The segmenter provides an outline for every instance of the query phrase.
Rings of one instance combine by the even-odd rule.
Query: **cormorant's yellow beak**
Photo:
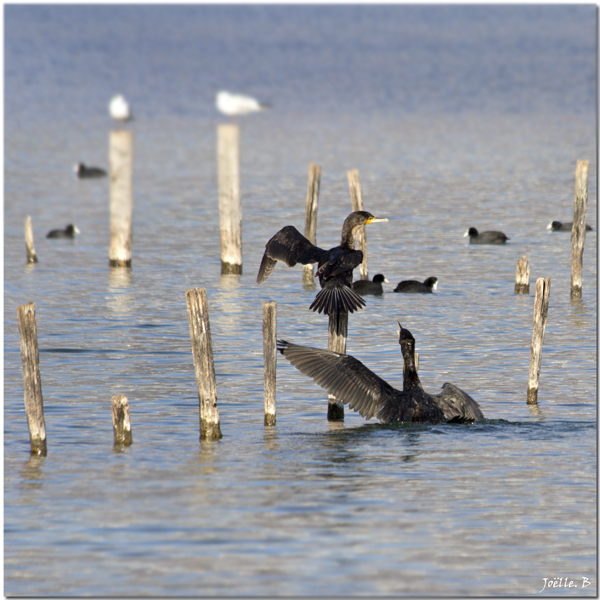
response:
[[[388,220],[388,218],[381,218],[373,217],[369,217],[367,221],[366,220],[366,224],[368,224],[376,222],[387,222]]]

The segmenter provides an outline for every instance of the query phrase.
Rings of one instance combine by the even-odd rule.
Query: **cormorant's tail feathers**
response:
[[[365,300],[357,294],[348,286],[342,286],[334,288],[324,288],[320,290],[310,307],[311,310],[328,315],[345,312],[352,313],[366,306]]]

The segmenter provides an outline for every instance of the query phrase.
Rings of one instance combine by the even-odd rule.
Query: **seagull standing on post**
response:
[[[270,108],[270,104],[260,102],[254,98],[244,95],[232,94],[226,91],[219,91],[216,96],[216,108],[222,113],[232,118],[232,122],[235,122],[235,116],[247,114],[264,110]]]

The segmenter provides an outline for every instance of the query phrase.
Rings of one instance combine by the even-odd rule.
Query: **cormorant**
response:
[[[477,229],[473,227],[470,227],[463,237],[469,236],[470,240],[470,244],[504,244],[509,239],[504,233],[497,231],[486,231],[479,234]]]
[[[361,279],[353,282],[352,289],[359,294],[366,295],[379,295],[383,294],[383,283],[390,283],[383,274],[376,274],[371,281],[367,279]]]
[[[278,340],[277,345],[279,351],[300,371],[311,378],[319,385],[338,400],[368,419],[375,416],[384,424],[398,421],[413,422],[441,423],[446,421],[459,422],[466,422],[484,418],[476,402],[464,392],[452,384],[445,383],[439,395],[431,395],[423,390],[415,366],[414,358],[415,340],[408,330],[400,326],[399,340],[404,360],[404,382],[402,391],[395,389],[369,369],[361,362],[350,355],[293,344],[283,340]]]
[[[89,167],[82,163],[78,163],[74,166],[74,170],[78,178],[95,178],[104,177],[108,174],[106,171],[98,167]]]
[[[71,239],[75,238],[76,234],[80,233],[79,229],[73,224],[68,224],[64,230],[56,229],[49,232],[46,237],[49,238],[64,238]]]
[[[429,277],[422,283],[415,280],[407,280],[399,282],[394,291],[400,293],[432,293],[437,287],[438,279],[435,277]]]
[[[278,261],[284,262],[290,268],[298,263],[307,264],[319,263],[315,276],[319,278],[321,289],[310,307],[313,311],[330,315],[337,313],[352,312],[365,306],[365,301],[352,290],[353,270],[364,260],[362,251],[354,249],[354,236],[359,228],[374,222],[387,221],[387,218],[377,218],[367,211],[355,211],[346,218],[343,225],[340,245],[326,251],[314,245],[293,226],[285,226],[267,242],[257,277],[257,283],[260,284],[268,278]]]
[[[553,231],[572,231],[573,224],[572,222],[562,223],[558,221],[552,221],[547,227],[547,229],[551,229]],[[593,231],[592,227],[586,224],[586,231]]]

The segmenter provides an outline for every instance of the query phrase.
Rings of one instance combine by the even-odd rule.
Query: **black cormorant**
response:
[[[340,245],[326,251],[314,245],[293,226],[285,226],[267,242],[257,277],[257,283],[260,284],[268,278],[278,260],[293,268],[297,263],[308,264],[319,263],[315,276],[319,278],[321,289],[310,306],[311,310],[329,315],[346,312],[353,312],[365,306],[365,301],[352,290],[353,271],[363,260],[363,252],[355,249],[354,237],[359,228],[374,222],[387,221],[387,218],[377,218],[367,211],[355,211],[346,218],[343,225]]]
[[[552,231],[572,231],[573,222],[562,223],[558,221],[553,221],[546,227]],[[586,231],[593,231],[592,227],[586,224]]]
[[[64,238],[73,239],[77,233],[81,233],[76,226],[72,224],[68,224],[64,230],[56,229],[49,232],[46,237],[49,238]]]
[[[383,274],[376,274],[371,281],[367,279],[361,279],[353,282],[352,289],[359,294],[366,295],[379,295],[383,294],[383,283],[390,283]]]
[[[105,170],[98,167],[89,167],[82,163],[78,163],[74,166],[74,170],[78,178],[95,178],[104,177],[108,174]]]
[[[431,395],[423,390],[415,366],[414,359],[415,339],[407,329],[400,327],[399,341],[404,359],[404,383],[402,391],[395,389],[369,369],[361,362],[350,355],[293,344],[281,339],[277,343],[279,351],[300,371],[311,378],[319,385],[338,400],[368,419],[375,416],[383,423],[400,421],[413,422],[441,423],[446,421],[465,422],[484,418],[475,400],[452,384],[445,383],[440,395]]]
[[[435,277],[428,277],[423,283],[415,280],[407,280],[399,282],[394,291],[400,293],[432,293],[437,287],[438,279]]]
[[[504,233],[497,231],[486,231],[479,234],[477,228],[471,227],[464,235],[464,237],[470,236],[470,244],[504,244],[509,239]]]

